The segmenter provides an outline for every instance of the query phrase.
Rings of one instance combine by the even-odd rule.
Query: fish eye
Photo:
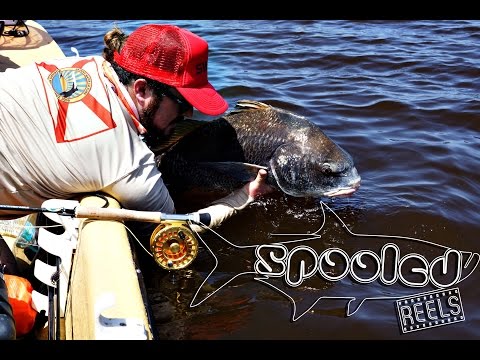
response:
[[[325,175],[329,175],[332,174],[333,171],[330,164],[328,163],[323,163],[321,166],[321,170]]]

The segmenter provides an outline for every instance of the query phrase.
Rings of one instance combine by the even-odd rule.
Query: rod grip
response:
[[[162,212],[141,211],[125,209],[111,208],[104,208],[81,206],[77,206],[75,209],[75,217],[80,218],[86,218],[102,220],[109,220],[132,221],[139,221],[156,223],[160,223],[162,219]]]

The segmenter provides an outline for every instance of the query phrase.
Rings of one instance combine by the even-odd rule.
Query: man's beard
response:
[[[151,103],[146,107],[140,115],[140,121],[147,131],[143,136],[143,139],[149,148],[156,148],[160,144],[166,141],[170,136],[170,134],[165,134],[164,131],[160,130],[153,125],[154,116],[159,108],[162,98],[155,97]]]

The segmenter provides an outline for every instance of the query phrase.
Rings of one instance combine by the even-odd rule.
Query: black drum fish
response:
[[[156,156],[157,165],[174,200],[187,192],[193,196],[198,196],[199,192],[223,196],[254,178],[261,167],[268,170],[267,182],[288,195],[295,197],[331,197],[351,194],[358,189],[361,180],[351,156],[327,136],[317,125],[300,115],[256,101],[240,100],[233,111],[215,120],[205,121],[185,119],[177,124],[176,129],[170,140],[158,145],[148,144]]]

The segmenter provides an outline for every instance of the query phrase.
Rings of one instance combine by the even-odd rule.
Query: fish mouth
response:
[[[325,196],[330,197],[346,196],[350,195],[356,191],[358,189],[354,188],[341,188],[343,189],[338,189],[328,192],[324,194]]]
[[[354,186],[339,188],[324,193],[325,196],[329,197],[333,197],[348,196],[352,194],[357,191],[360,186],[360,180],[353,185]]]

